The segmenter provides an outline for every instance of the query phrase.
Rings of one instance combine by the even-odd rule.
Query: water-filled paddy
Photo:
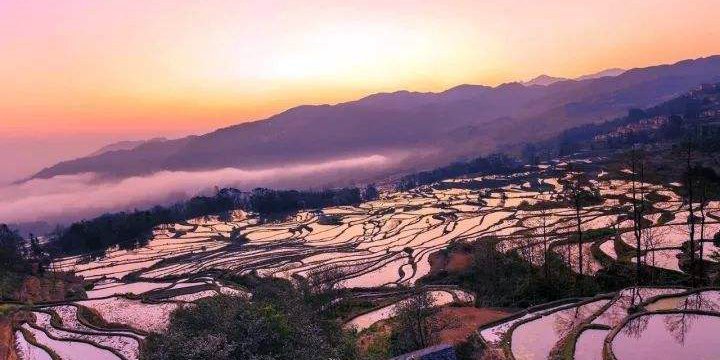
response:
[[[618,360],[645,359],[656,359],[660,360],[669,359],[693,359],[704,360],[717,359],[720,346],[720,338],[716,335],[720,327],[720,317],[703,315],[678,313],[679,314],[655,314],[642,316],[628,322],[617,335],[612,342],[612,350]]]

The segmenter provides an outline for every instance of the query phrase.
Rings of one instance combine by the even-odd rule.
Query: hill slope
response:
[[[101,148],[88,155],[88,157],[96,156],[108,152],[122,150],[130,150],[135,148],[140,145],[151,142],[160,142],[165,141],[168,139],[161,137],[146,140],[126,141],[121,141],[117,142],[104,146]]]
[[[357,155],[388,153],[399,150],[414,150],[435,151],[438,155],[431,160],[437,163],[489,151],[503,145],[543,139],[571,126],[605,120],[626,112],[628,108],[649,106],[704,83],[720,81],[720,55],[666,65],[629,70],[617,76],[577,81],[573,80],[556,82],[547,86],[525,86],[519,83],[504,84],[493,88],[479,85],[463,85],[438,93],[422,93],[403,91],[375,94],[358,100],[334,105],[298,106],[264,120],[223,128],[207,134],[160,142],[149,142],[128,150],[119,150],[59,163],[35,174],[32,178],[49,178],[57,175],[95,172],[107,177],[122,177],[145,174],[163,170],[203,170],[227,167],[252,168],[328,160]]]
[[[579,81],[583,80],[594,79],[604,77],[613,77],[618,76],[625,72],[627,70],[623,69],[617,68],[613,68],[611,69],[607,69],[596,73],[585,75],[576,78],[574,79]]]

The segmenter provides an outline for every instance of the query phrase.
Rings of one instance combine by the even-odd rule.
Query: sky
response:
[[[60,160],[84,155],[112,141],[143,139],[157,136],[178,137],[265,117],[300,104],[338,103],[377,92],[398,90],[439,91],[463,83],[492,85],[531,78],[544,73],[555,76],[573,77],[613,67],[630,68],[666,63],[720,53],[720,1],[714,0],[394,0],[285,0],[64,0],[0,0],[0,153],[6,154],[6,170],[0,173],[0,182],[25,175]]]

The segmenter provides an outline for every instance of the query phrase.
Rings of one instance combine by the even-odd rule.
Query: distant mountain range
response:
[[[540,86],[547,86],[553,84],[557,82],[571,80],[570,78],[554,77],[543,74],[529,81],[521,83],[524,85],[529,86],[537,85]]]
[[[547,86],[556,83],[556,82],[572,80],[579,81],[595,79],[605,77],[614,77],[620,75],[627,70],[616,68],[601,71],[596,73],[585,75],[572,79],[568,78],[556,77],[549,76],[544,74],[537,77],[529,81],[521,83],[524,85],[529,86],[536,85],[543,86]]]
[[[94,172],[108,178],[118,178],[147,174],[163,170],[206,170],[230,167],[249,169],[323,161],[370,154],[390,154],[396,151],[413,152],[421,149],[423,155],[414,157],[415,166],[429,166],[489,152],[508,145],[545,139],[569,127],[606,120],[624,113],[630,108],[648,107],[705,83],[720,81],[720,55],[672,64],[627,70],[611,69],[575,80],[553,81],[549,76],[536,86],[510,83],[494,87],[478,85],[461,85],[436,94],[404,91],[374,94],[358,100],[334,105],[299,106],[262,120],[227,127],[205,134],[172,140],[116,145],[90,156],[58,163],[35,174],[31,178],[49,178],[57,175]]]
[[[126,141],[122,141],[114,143],[107,145],[88,155],[88,157],[91,157],[103,154],[108,152],[122,150],[130,150],[135,148],[141,145],[154,142],[158,142],[167,141],[167,139],[163,137],[157,137],[148,140]]]
[[[581,76],[574,79],[580,81],[584,80],[595,79],[603,77],[613,77],[618,76],[625,72],[627,70],[623,69],[617,68],[611,68],[613,69],[608,69],[592,74]]]

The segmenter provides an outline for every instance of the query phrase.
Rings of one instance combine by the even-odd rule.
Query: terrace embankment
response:
[[[460,307],[443,307],[435,316],[436,321],[448,322],[448,326],[443,328],[436,336],[439,343],[457,345],[465,341],[471,333],[475,331],[480,326],[500,319],[511,314],[502,310],[490,308]]]
[[[9,360],[19,360],[15,350],[14,343],[13,333],[10,320],[7,317],[0,315],[0,359]]]
[[[76,298],[83,297],[82,293],[84,292],[83,283],[82,278],[66,274],[58,273],[51,276],[40,277],[34,276],[28,276],[23,280],[18,289],[13,295],[16,300],[26,302],[42,302],[61,301],[70,298]]]
[[[435,330],[430,334],[432,344],[449,344],[455,346],[460,346],[468,341],[471,334],[476,331],[478,327],[503,318],[511,314],[511,312],[493,308],[458,307],[450,306],[442,306],[432,317],[429,321]],[[361,333],[357,342],[359,351],[364,355],[384,341],[389,341],[396,325],[393,318],[377,321],[369,328]]]

